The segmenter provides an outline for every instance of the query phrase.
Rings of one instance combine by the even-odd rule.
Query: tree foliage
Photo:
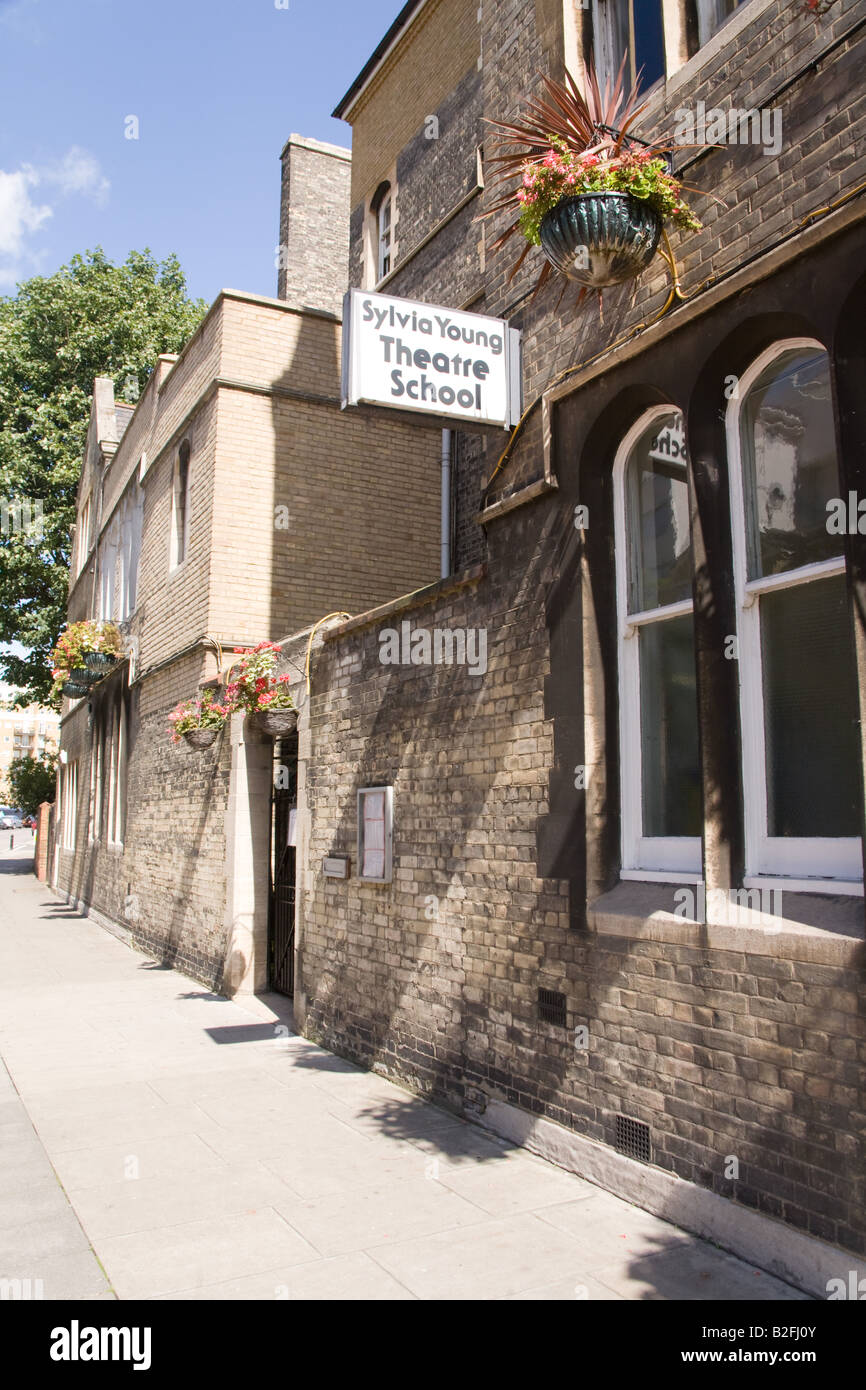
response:
[[[6,778],[11,803],[25,815],[36,815],[39,806],[44,802],[53,802],[55,798],[56,784],[56,757],[52,754],[42,761],[28,755],[14,760],[10,763]]]
[[[37,276],[19,285],[15,297],[0,297],[0,610],[0,642],[21,642],[28,655],[0,654],[0,673],[22,690],[18,703],[46,699],[51,686],[49,655],[66,616],[71,531],[95,376],[112,377],[117,400],[137,399],[160,353],[179,352],[200,322],[208,306],[187,296],[185,276],[175,255],[158,263],[148,250],[131,252],[123,264],[113,264],[99,248],[77,256],[49,277]],[[15,505],[30,503],[31,527],[16,525]],[[40,503],[41,523],[35,522]]]

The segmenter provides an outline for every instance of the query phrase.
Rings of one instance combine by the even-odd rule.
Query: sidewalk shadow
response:
[[[33,858],[23,859],[16,859],[4,857],[0,859],[0,874],[16,875],[34,874],[35,861]]]

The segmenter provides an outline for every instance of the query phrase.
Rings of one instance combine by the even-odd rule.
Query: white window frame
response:
[[[388,190],[383,196],[376,214],[376,250],[377,284],[387,277],[393,268],[393,213],[394,209],[393,196],[393,186],[389,185]],[[388,226],[384,226],[386,211],[388,215]],[[387,268],[385,264],[386,258],[388,262]]]
[[[745,886],[766,886],[769,878],[793,890],[807,886],[834,892],[862,892],[862,845],[860,837],[772,837],[767,834],[766,754],[760,614],[761,595],[846,572],[845,555],[806,565],[784,573],[754,580],[748,580],[745,493],[740,433],[741,414],[752,386],[775,360],[794,350],[816,351],[827,355],[826,346],[814,338],[798,337],[777,341],[757,357],[739,379],[737,395],[728,404],[726,415],[727,448],[731,510],[737,627],[746,867]]]
[[[88,838],[91,844],[99,842],[101,831],[101,788],[103,745],[102,731],[99,725],[95,723],[91,754],[91,781]]]
[[[127,752],[126,707],[121,693],[114,715],[113,780],[111,814],[111,818],[108,830],[108,842],[115,849],[123,849],[124,820],[126,797]]]
[[[119,614],[121,621],[125,621],[134,613],[137,603],[138,573],[140,559],[143,500],[140,485],[135,482],[125,504],[125,514],[121,529],[121,551],[120,609]]]
[[[184,440],[178,450],[174,461],[172,477],[171,527],[170,538],[170,574],[180,569],[188,559],[189,547],[192,465],[192,451],[188,440]],[[178,535],[178,518],[180,491],[181,455],[183,444],[187,445],[188,451],[184,506],[184,524],[182,537]]]
[[[668,403],[645,410],[624,437],[618,449],[613,469],[620,727],[620,765],[622,878],[669,882],[700,882],[702,878],[702,837],[652,837],[643,835],[643,802],[639,630],[653,622],[694,613],[692,598],[636,614],[629,613],[629,540],[626,505],[626,470],[632,450],[653,422],[681,412]]]
[[[358,880],[362,882],[385,884],[392,882],[393,866],[393,786],[372,786],[359,789],[357,795],[357,848]],[[384,860],[383,875],[374,877],[364,873],[365,846],[364,841],[364,799],[371,794],[384,794]]]
[[[105,543],[100,553],[99,580],[99,593],[98,600],[100,621],[112,621],[114,617],[117,571],[117,546],[113,543]]]
[[[63,848],[74,853],[76,846],[77,815],[78,805],[78,764],[77,760],[68,764],[64,769],[62,798],[63,806]]]
[[[123,849],[124,818],[126,797],[127,751],[126,709],[122,694],[110,710],[107,733],[108,749],[106,779],[107,804],[105,809],[104,822],[107,845],[113,849]]]
[[[76,579],[82,571],[89,553],[89,537],[91,526],[92,491],[83,502],[80,514],[76,574]]]

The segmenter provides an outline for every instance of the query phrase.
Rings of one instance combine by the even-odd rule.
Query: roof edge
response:
[[[332,113],[333,118],[347,120],[356,102],[406,31],[428,4],[428,0],[408,0],[366,64]]]

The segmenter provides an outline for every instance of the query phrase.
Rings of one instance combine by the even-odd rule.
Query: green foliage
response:
[[[123,264],[114,265],[100,248],[76,257],[49,277],[36,276],[19,286],[16,297],[0,297],[0,502],[42,503],[42,532],[6,525],[0,535],[0,642],[18,642],[28,649],[28,656],[0,655],[0,673],[23,691],[18,702],[45,701],[51,687],[50,656],[53,643],[66,618],[70,538],[95,376],[111,376],[118,401],[138,397],[159,353],[180,351],[203,318],[207,305],[187,298],[185,276],[175,255],[159,263],[148,250],[131,252]]]
[[[541,244],[540,228],[545,215],[565,198],[600,192],[621,192],[648,203],[660,217],[684,230],[700,230],[701,224],[683,200],[681,184],[670,174],[664,161],[649,149],[631,150],[611,159],[595,153],[575,153],[554,136],[546,156],[538,163],[527,163],[524,167],[523,184],[515,196],[521,205],[520,228],[527,241],[534,245]]]
[[[88,621],[70,624],[61,634],[53,653],[51,704],[59,709],[61,687],[75,669],[79,669],[85,664],[84,660],[86,652],[103,652],[119,658],[124,650],[120,629],[111,621]]]
[[[183,735],[196,729],[221,729],[229,716],[233,711],[230,704],[215,702],[214,697],[214,690],[207,688],[200,699],[191,699],[180,703],[168,717],[174,744],[179,743]]]
[[[56,757],[51,755],[43,761],[27,756],[13,760],[9,767],[6,779],[10,797],[10,803],[26,815],[35,815],[42,802],[53,802],[55,798],[56,782]]]

